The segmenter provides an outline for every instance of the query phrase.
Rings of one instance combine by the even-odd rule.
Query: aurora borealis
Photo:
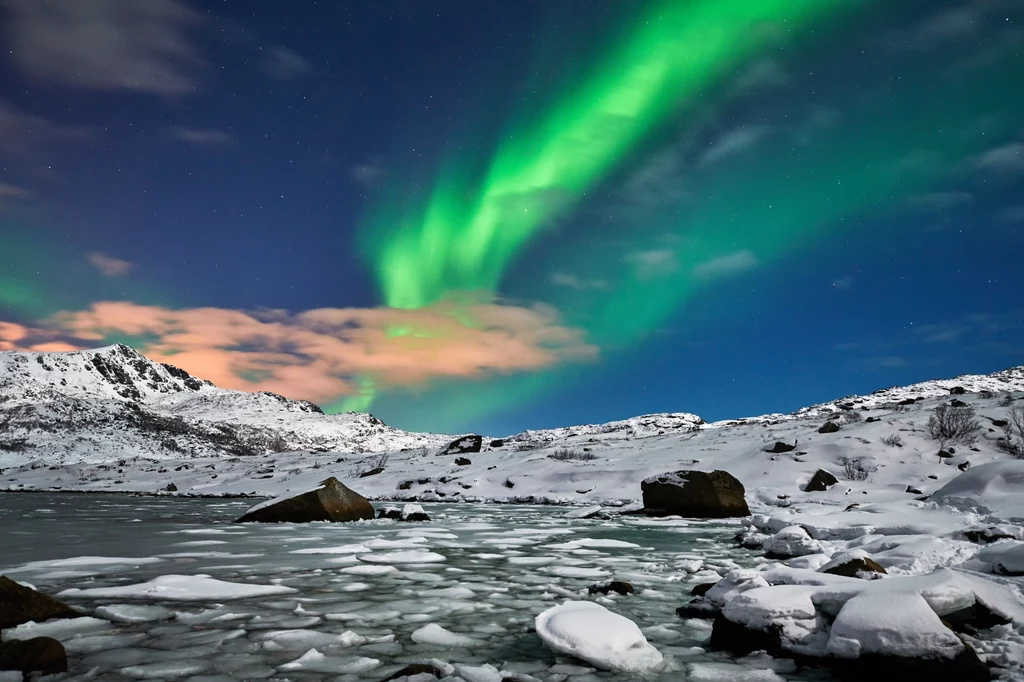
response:
[[[193,15],[190,22],[150,17],[180,49],[173,59],[125,34],[122,49],[149,59],[154,78],[140,86],[94,76],[47,82],[38,65],[61,55],[34,54],[31,73],[14,56],[3,66],[24,90],[0,93],[0,130],[8,166],[0,183],[0,348],[73,348],[120,340],[228,386],[312,398],[329,408],[370,410],[399,427],[498,433],[656,411],[694,411],[708,418],[787,410],[854,390],[1024,363],[1022,314],[1010,274],[1024,256],[1024,63],[1024,10],[1001,0],[920,3],[829,0],[658,0],[596,3],[586,17],[536,1],[495,10],[455,1],[432,13],[409,2],[290,12],[261,2],[236,45],[215,47],[214,33],[234,18],[175,0],[163,1]],[[65,106],[26,95],[57,87]],[[88,101],[79,119],[69,116],[67,103]],[[271,61],[285,49],[291,70]],[[166,91],[184,80],[195,90]]]

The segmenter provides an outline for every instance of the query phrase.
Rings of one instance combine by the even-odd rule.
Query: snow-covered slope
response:
[[[370,414],[325,415],[314,403],[287,399],[271,393],[249,393],[220,389],[173,366],[153,362],[127,346],[120,344],[90,351],[55,353],[0,352],[0,467],[27,461],[45,462],[47,466],[86,461],[97,463],[137,456],[159,460],[204,457],[261,455],[270,452],[309,450],[320,451],[375,452],[414,447],[434,447],[450,440],[447,436],[407,433],[387,426]]]

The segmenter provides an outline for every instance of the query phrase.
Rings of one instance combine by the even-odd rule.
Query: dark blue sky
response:
[[[659,54],[644,28],[661,21],[688,41],[664,49],[687,64],[754,6],[739,0],[721,0],[704,24],[692,19],[709,0],[570,2],[201,2],[197,0],[11,0],[0,8],[0,348],[71,349],[123,340],[222,385],[310,398],[334,409],[367,409],[400,428],[501,433],[661,411],[694,411],[708,420],[790,409],[840,395],[964,372],[989,372],[1024,362],[1024,313],[1019,272],[1024,256],[1024,7],[1010,0],[863,2],[855,9],[828,0],[802,13],[795,2],[730,37],[729,47],[658,90],[650,102],[600,134],[629,140],[608,157],[543,157],[604,107],[601,92],[638,92],[625,62]],[[501,221],[484,257],[469,263],[473,216],[500,185],[521,187],[528,179],[535,196],[513,196],[501,210],[545,212],[520,242],[505,239],[520,223]],[[395,281],[435,287],[429,300],[397,302]],[[443,234],[431,231],[431,209],[441,206]]]

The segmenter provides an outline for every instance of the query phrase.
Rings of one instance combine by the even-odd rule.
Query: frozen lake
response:
[[[68,648],[71,673],[63,679],[136,680],[382,680],[407,664],[434,658],[451,665],[466,681],[503,679],[488,668],[534,676],[546,682],[635,679],[630,675],[588,670],[580,661],[552,654],[534,633],[534,616],[567,598],[587,599],[587,586],[613,579],[631,582],[638,594],[596,598],[608,608],[635,621],[669,663],[656,680],[730,680],[831,679],[819,673],[796,672],[791,662],[756,656],[740,660],[705,650],[711,621],[683,621],[673,613],[696,583],[712,581],[731,568],[754,565],[755,555],[732,546],[735,524],[623,517],[608,521],[568,519],[569,508],[455,504],[423,505],[433,521],[417,524],[379,521],[344,524],[232,524],[252,500],[150,498],[97,494],[0,494],[0,572],[54,594],[73,589],[61,598],[79,610],[100,617],[54,633]],[[265,587],[270,594],[245,597],[241,588],[214,581]],[[109,590],[148,583],[140,588]]]

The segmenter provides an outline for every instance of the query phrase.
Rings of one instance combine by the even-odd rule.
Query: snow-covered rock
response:
[[[975,466],[948,482],[931,496],[932,501],[958,508],[996,516],[1004,520],[1024,521],[1024,460],[1011,459]]]
[[[800,526],[794,525],[782,529],[764,541],[764,548],[766,552],[777,557],[786,558],[817,554],[821,551],[821,543],[811,538],[806,529]]]
[[[664,659],[661,653],[647,641],[640,629],[634,622],[595,603],[582,601],[566,601],[539,614],[535,620],[536,632],[548,647],[557,652],[577,657],[599,668],[616,671],[642,674],[660,670],[664,665]]]

